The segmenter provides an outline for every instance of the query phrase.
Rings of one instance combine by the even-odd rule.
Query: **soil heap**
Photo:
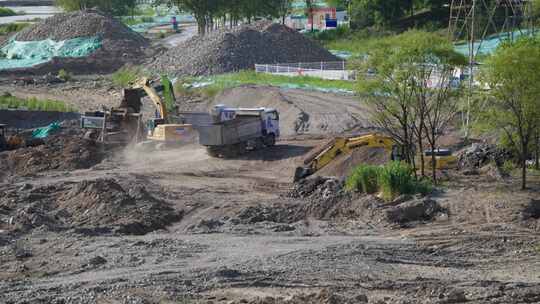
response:
[[[148,193],[144,187],[136,184],[121,184],[115,179],[97,179],[72,183],[58,183],[35,188],[29,186],[24,189],[5,190],[0,201],[0,216],[3,220],[0,229],[25,233],[38,228],[44,228],[50,230],[75,229],[79,232],[86,233],[113,232],[127,234],[144,234],[155,230],[164,228],[169,224],[181,219],[182,213],[177,211],[167,202]]]
[[[102,47],[85,58],[55,58],[50,62],[41,64],[30,69],[30,71],[38,74],[57,71],[63,68],[72,73],[99,72],[108,72],[113,71],[126,63],[131,62],[144,56],[143,48],[147,47],[149,43],[144,37],[130,29],[122,23],[111,16],[97,10],[85,10],[68,13],[58,14],[28,27],[17,34],[14,40],[21,41],[39,41],[49,39],[56,41],[78,38],[101,37]]]
[[[104,148],[93,141],[84,139],[77,135],[72,135],[58,134],[46,139],[44,144],[0,153],[0,180],[10,176],[16,176],[23,177],[50,170],[72,170],[89,168],[101,162],[105,156]]]
[[[264,22],[260,22],[250,25],[245,25],[232,29],[216,31],[203,36],[196,36],[181,45],[166,52],[156,58],[149,65],[149,69],[162,72],[164,71],[179,76],[197,76],[218,74],[237,71],[245,69],[253,69],[255,64],[293,63],[300,62],[338,61],[339,59],[313,41],[294,30],[279,24]]]

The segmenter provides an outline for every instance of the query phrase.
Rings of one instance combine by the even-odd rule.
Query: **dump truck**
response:
[[[206,147],[210,156],[227,158],[237,156],[251,150],[255,150],[264,148],[274,146],[280,135],[279,118],[279,114],[276,109],[268,108],[230,108],[223,105],[218,105],[213,108],[210,113],[211,121],[209,124],[199,125],[195,127],[199,134],[199,143]]]

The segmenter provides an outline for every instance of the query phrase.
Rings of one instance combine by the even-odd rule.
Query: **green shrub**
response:
[[[18,14],[17,13],[11,9],[3,7],[0,7],[0,17],[14,16]]]
[[[415,178],[411,167],[401,162],[394,161],[388,164],[381,169],[378,180],[382,193],[384,199],[391,200],[400,195],[405,194],[414,194],[415,190]]]
[[[361,165],[356,168],[346,182],[346,189],[350,191],[357,191],[368,194],[372,194],[378,192],[379,186],[378,181],[378,177],[382,167],[367,165]]]
[[[7,23],[9,24],[4,24],[0,25],[0,35],[7,35],[9,34],[18,32],[30,25],[30,23]]]
[[[0,96],[0,108],[22,109],[42,111],[49,111],[68,112],[75,111],[74,109],[66,105],[64,102],[55,100],[40,100],[36,98],[32,98],[24,99],[13,96],[8,93],[4,93],[4,94]]]
[[[503,164],[501,168],[502,172],[505,174],[511,174],[512,171],[516,168],[514,163],[512,161],[508,160],[506,160]]]
[[[154,18],[152,17],[146,16],[144,16],[140,18],[141,22],[144,23],[152,23],[154,22]]]
[[[161,39],[167,38],[166,37],[166,33],[164,31],[160,31],[158,34],[158,38]]]
[[[113,84],[119,87],[126,88],[128,87],[138,79],[144,76],[144,72],[143,72],[142,68],[135,66],[124,66],[113,74],[112,77]]]
[[[72,79],[72,75],[67,71],[65,69],[61,69],[58,73],[58,78],[66,82],[71,80]]]

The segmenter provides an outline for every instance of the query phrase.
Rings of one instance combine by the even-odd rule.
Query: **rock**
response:
[[[462,303],[467,302],[467,299],[465,295],[464,291],[458,290],[452,290],[447,296],[446,294],[446,298],[441,301],[441,303],[449,304],[454,303]]]
[[[97,266],[102,265],[107,263],[107,260],[104,258],[100,256],[96,256],[89,260],[89,264],[95,266]]]
[[[355,296],[355,301],[357,301],[357,303],[368,303],[368,297],[366,295],[362,294]]]
[[[225,267],[220,269],[216,272],[216,276],[229,278],[233,278],[241,276],[241,272],[237,270],[228,268]]]
[[[531,200],[529,203],[522,212],[522,219],[525,220],[532,219],[530,218],[536,219],[540,219],[540,200]]]
[[[419,199],[403,203],[397,206],[393,207],[386,211],[386,216],[388,221],[396,223],[404,223],[416,221],[429,220],[433,218],[437,213],[442,210],[438,203],[434,200],[427,198],[423,199]]]

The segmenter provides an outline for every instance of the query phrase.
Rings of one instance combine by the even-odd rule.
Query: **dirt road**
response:
[[[370,211],[366,209],[366,216],[348,220],[321,220],[309,218],[290,224],[268,221],[248,223],[240,221],[247,207],[277,203],[294,204],[298,201],[287,197],[294,168],[306,152],[320,142],[313,141],[285,141],[259,155],[249,154],[234,160],[215,159],[208,157],[202,148],[190,145],[180,149],[155,153],[121,152],[89,170],[46,172],[29,177],[15,179],[13,183],[0,185],[1,192],[14,189],[19,193],[61,183],[76,184],[82,181],[105,178],[127,182],[134,187],[144,186],[151,195],[171,203],[175,209],[184,211],[183,218],[165,229],[139,236],[76,229],[52,230],[44,226],[22,235],[0,232],[0,262],[2,269],[0,288],[5,303],[272,303],[255,299],[267,297],[289,298],[297,294],[309,294],[327,289],[351,299],[367,299],[372,303],[532,303],[540,301],[540,260],[536,249],[540,241],[538,234],[513,219],[521,205],[536,194],[528,192],[511,192],[511,187],[489,182],[472,186],[453,184],[436,197],[449,212],[449,217],[405,229],[365,219]]]

